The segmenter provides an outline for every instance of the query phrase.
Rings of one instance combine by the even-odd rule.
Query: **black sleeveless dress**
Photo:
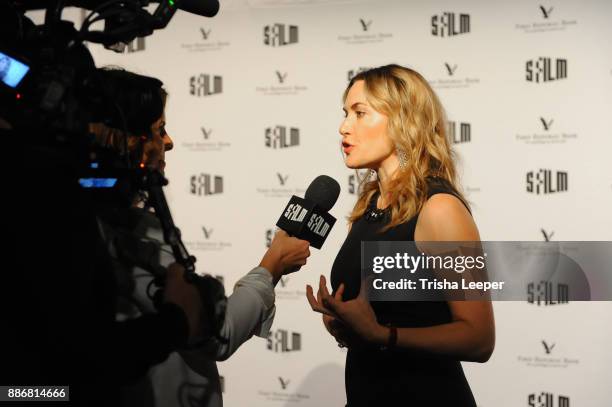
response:
[[[345,375],[347,407],[400,406],[434,406],[475,407],[476,404],[460,363],[455,359],[407,349],[381,350],[374,346],[356,349],[349,347],[346,360]],[[350,231],[334,262],[331,273],[331,282],[334,293],[341,283],[345,283],[344,301],[357,297],[360,287],[360,254],[362,241],[414,241],[414,235],[418,214],[407,222],[390,229],[383,233],[378,232],[388,221],[388,215],[377,221],[363,217],[354,222]],[[400,327],[426,327],[452,322],[452,316],[447,302],[371,302],[379,323]],[[451,187],[438,179],[430,179],[428,197],[438,193],[446,193],[457,195]],[[379,194],[375,194],[369,205],[374,208]]]

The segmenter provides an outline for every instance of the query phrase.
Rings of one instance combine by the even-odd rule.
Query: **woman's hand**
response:
[[[388,335],[388,329],[377,323],[375,314],[367,298],[366,292],[365,281],[362,285],[359,295],[353,300],[347,301],[343,301],[341,295],[344,289],[344,285],[341,285],[337,291],[335,296],[331,296],[327,290],[325,277],[321,275],[317,299],[314,298],[312,287],[307,286],[307,298],[313,310],[324,314],[324,323],[329,332],[342,344],[341,340],[348,341],[347,344],[352,345],[350,342],[359,342],[359,340],[381,344],[386,343],[386,339]],[[329,318],[326,323],[325,317]]]

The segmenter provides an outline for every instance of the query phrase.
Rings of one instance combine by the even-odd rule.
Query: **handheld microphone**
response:
[[[293,195],[279,219],[276,226],[284,230],[290,235],[309,242],[311,246],[320,249],[337,219],[328,213],[335,203],[340,193],[340,186],[337,181],[330,177],[325,175],[321,175],[314,179],[306,191],[304,199]]]

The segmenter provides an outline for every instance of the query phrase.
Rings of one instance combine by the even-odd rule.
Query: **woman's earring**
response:
[[[376,171],[372,169],[371,168],[368,172],[367,177],[368,180],[375,180],[377,175]]]
[[[406,151],[402,148],[398,146],[396,148],[397,157],[398,155],[399,165],[400,169],[405,169],[407,165],[407,156]]]

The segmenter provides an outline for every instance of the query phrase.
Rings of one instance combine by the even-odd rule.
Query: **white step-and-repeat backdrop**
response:
[[[281,280],[277,288],[277,313],[270,339],[252,338],[229,360],[220,364],[226,406],[344,406],[344,353],[324,330],[320,316],[311,311],[305,297],[305,285],[316,283],[320,274],[327,275],[347,231],[345,219],[356,199],[356,174],[344,167],[340,147],[341,95],[350,77],[363,69],[395,62],[419,70],[437,91],[447,111],[464,187],[483,240],[612,240],[612,132],[609,119],[612,112],[612,2],[606,0],[572,1],[349,1],[251,0],[222,2],[220,14],[211,20],[179,12],[166,29],[132,43],[127,53],[117,54],[92,46],[97,66],[116,65],[162,79],[170,95],[167,108],[167,129],[176,147],[167,154],[170,199],[175,218],[191,251],[198,257],[198,270],[222,277],[229,292],[236,280],[258,263],[271,238],[276,220],[291,194],[302,195],[312,179],[322,173],[339,180],[343,191],[332,212],[339,220],[322,250],[314,250],[306,268]],[[603,302],[540,305],[523,302],[494,303],[497,334],[496,350],[487,364],[463,363],[479,406],[596,407],[612,406],[612,317],[612,304]]]

